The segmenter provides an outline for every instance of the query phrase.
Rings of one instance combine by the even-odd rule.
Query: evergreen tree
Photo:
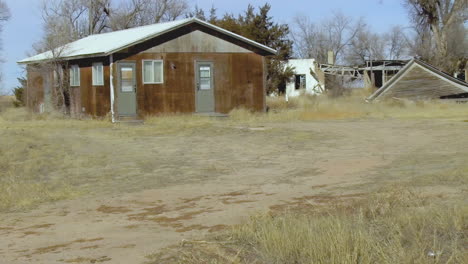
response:
[[[13,91],[13,92],[15,96],[15,101],[13,101],[14,106],[16,107],[20,107],[25,105],[24,91],[25,91],[27,84],[27,80],[25,77],[24,77],[17,78],[17,79],[20,85],[14,88]]]

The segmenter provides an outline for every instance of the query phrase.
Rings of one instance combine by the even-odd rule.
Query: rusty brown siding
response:
[[[71,101],[72,113],[74,109],[79,113],[95,117],[99,117],[106,116],[110,111],[110,75],[109,66],[104,65],[104,85],[100,86],[94,86],[92,83],[92,66],[88,64],[80,64],[80,87],[72,87],[71,90]]]
[[[45,71],[33,66],[27,66],[27,78],[26,101],[26,106],[30,109],[35,112],[39,112],[39,107],[44,101],[44,87],[45,79],[50,77],[51,73],[43,72]]]
[[[164,113],[188,113],[195,112],[195,61],[213,61],[214,67],[215,111],[221,113],[229,113],[232,109],[241,107],[257,111],[263,111],[265,102],[263,56],[253,53],[140,53],[119,61],[136,61],[137,91],[137,99],[138,115],[143,116]],[[142,63],[143,59],[162,59],[164,63],[164,84],[143,84],[142,77]],[[115,89],[119,89],[116,84]]]

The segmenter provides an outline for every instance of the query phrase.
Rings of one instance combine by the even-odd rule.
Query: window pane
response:
[[[95,85],[97,84],[97,65],[93,65],[92,68],[92,84]]]
[[[76,65],[74,68],[75,77],[74,78],[74,84],[75,86],[79,86],[80,82],[79,69]]]
[[[200,78],[200,90],[210,90],[211,88],[211,79],[209,78]]]
[[[204,78],[207,77],[207,78],[211,77],[211,68],[208,66],[201,66],[200,69],[200,77]]]
[[[71,86],[74,86],[74,76],[73,67],[71,67],[69,71],[69,75],[70,83]]]
[[[79,86],[80,84],[80,79],[79,81],[80,75],[79,77],[80,72],[79,71],[79,67],[76,65],[72,65],[70,68],[70,77],[69,75],[70,81],[70,85],[73,86]]]
[[[97,68],[97,74],[96,78],[97,82],[98,85],[102,85],[103,83],[103,76],[102,71],[103,67],[102,65],[98,65]]]
[[[101,64],[97,66],[97,83],[98,85],[102,85],[104,84],[103,75],[103,65]]]
[[[157,83],[161,83],[162,81],[163,70],[162,66],[162,62],[158,61],[154,61],[154,82]]]
[[[153,62],[151,61],[144,61],[144,65],[143,76],[144,74],[143,78],[145,83],[149,83],[153,82],[153,78],[152,76],[153,72],[152,65],[153,67]]]
[[[133,88],[134,83],[133,76],[133,68],[131,67],[121,67],[121,88],[122,92],[133,92],[134,90],[134,86]]]

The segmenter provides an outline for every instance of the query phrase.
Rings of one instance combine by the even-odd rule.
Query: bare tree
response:
[[[11,15],[10,11],[6,3],[2,0],[0,0],[0,35],[3,30],[3,24],[10,19]],[[0,84],[3,84],[3,72],[0,71]],[[0,37],[0,53],[3,49],[2,40]],[[0,56],[0,66],[4,63],[3,56]],[[3,87],[3,85],[0,86]]]
[[[0,22],[3,22],[8,21],[11,16],[11,14],[9,8],[6,3],[2,0],[0,0]]]
[[[310,57],[315,58],[319,63],[327,63],[327,51],[333,51],[334,55],[334,61],[344,63],[344,52],[346,48],[359,32],[360,28],[364,26],[364,22],[363,19],[354,20],[350,17],[346,16],[339,12],[335,12],[332,17],[319,24],[312,23],[307,17],[299,16],[295,18],[295,31],[294,29],[292,35],[295,45],[295,49],[298,56],[303,57]]]
[[[83,0],[85,5],[88,10],[88,34],[94,34],[103,32],[109,29],[109,18],[111,14],[111,0]]]
[[[68,81],[69,65],[60,58],[67,53],[68,43],[88,35],[145,25],[178,18],[187,8],[186,0],[130,0],[122,1],[117,5],[111,0],[42,0],[42,15],[44,22],[44,38],[33,46],[36,52],[50,51],[48,61],[38,66],[35,70],[41,73],[46,80],[50,81],[48,85],[51,89],[51,100],[55,108],[64,112],[68,112],[70,99],[73,94]]]
[[[350,42],[349,46],[346,51],[346,62],[351,65],[361,65],[365,63],[365,61],[372,60],[378,60],[385,59],[385,42],[382,36],[376,33],[371,32],[371,30],[366,26],[362,26],[359,30],[355,37]]]
[[[385,42],[386,48],[386,59],[394,60],[398,59],[402,59],[404,56],[408,54],[408,38],[405,33],[401,26],[393,26],[388,33],[384,34],[383,37]]]
[[[161,0],[157,1],[151,0],[133,0],[121,2],[119,6],[115,7],[110,17],[110,25],[113,30],[125,29],[133,27],[157,23],[165,21],[172,21],[182,16],[188,9],[188,5],[186,0]]]
[[[461,28],[468,18],[468,0],[405,0],[405,4],[408,9],[410,17],[415,27],[417,33],[416,38],[416,42],[421,41],[434,43],[435,52],[434,56],[423,58],[429,60],[446,71],[453,72],[458,61],[464,56],[466,56],[466,30],[461,30]],[[452,49],[460,46],[456,44],[461,40],[462,45],[459,49]],[[419,55],[425,55],[424,53]]]

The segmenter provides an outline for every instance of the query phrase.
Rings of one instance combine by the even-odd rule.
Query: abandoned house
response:
[[[427,63],[417,59],[413,59],[392,78],[368,98],[369,101],[376,100],[380,100],[392,98],[400,99],[419,100],[452,99],[463,98],[468,92],[468,83],[453,77],[439,70],[433,66]]]
[[[386,83],[402,69],[410,61],[406,60],[367,60],[364,67],[361,68],[364,76],[365,87],[380,88]]]
[[[289,59],[284,67],[293,67],[295,74],[291,80],[286,84],[285,91],[285,97],[287,101],[291,97],[295,97],[304,94],[314,94],[322,92],[322,86],[317,79],[318,79],[317,74],[315,71],[315,64],[316,64],[314,59]]]
[[[325,64],[320,64],[318,70],[324,73],[326,77],[334,76],[348,80],[362,80],[362,84],[357,85],[362,88],[380,88],[401,70],[408,62],[407,60],[366,60],[364,65],[356,66],[350,66],[336,65],[331,63]]]
[[[92,35],[59,48],[62,52],[57,57],[50,51],[27,58],[18,62],[27,65],[27,78],[26,105],[35,111],[43,111],[51,101],[51,87],[56,81],[51,71],[45,73],[40,66],[54,59],[63,62],[64,77],[70,86],[68,102],[71,114],[78,115],[104,116],[111,112],[113,121],[123,117],[140,117],[162,113],[227,113],[233,109],[242,107],[256,111],[265,111],[266,83],[265,56],[277,54],[275,50],[206,22],[195,18],[190,18],[176,21],[156,24],[107,33]]]

